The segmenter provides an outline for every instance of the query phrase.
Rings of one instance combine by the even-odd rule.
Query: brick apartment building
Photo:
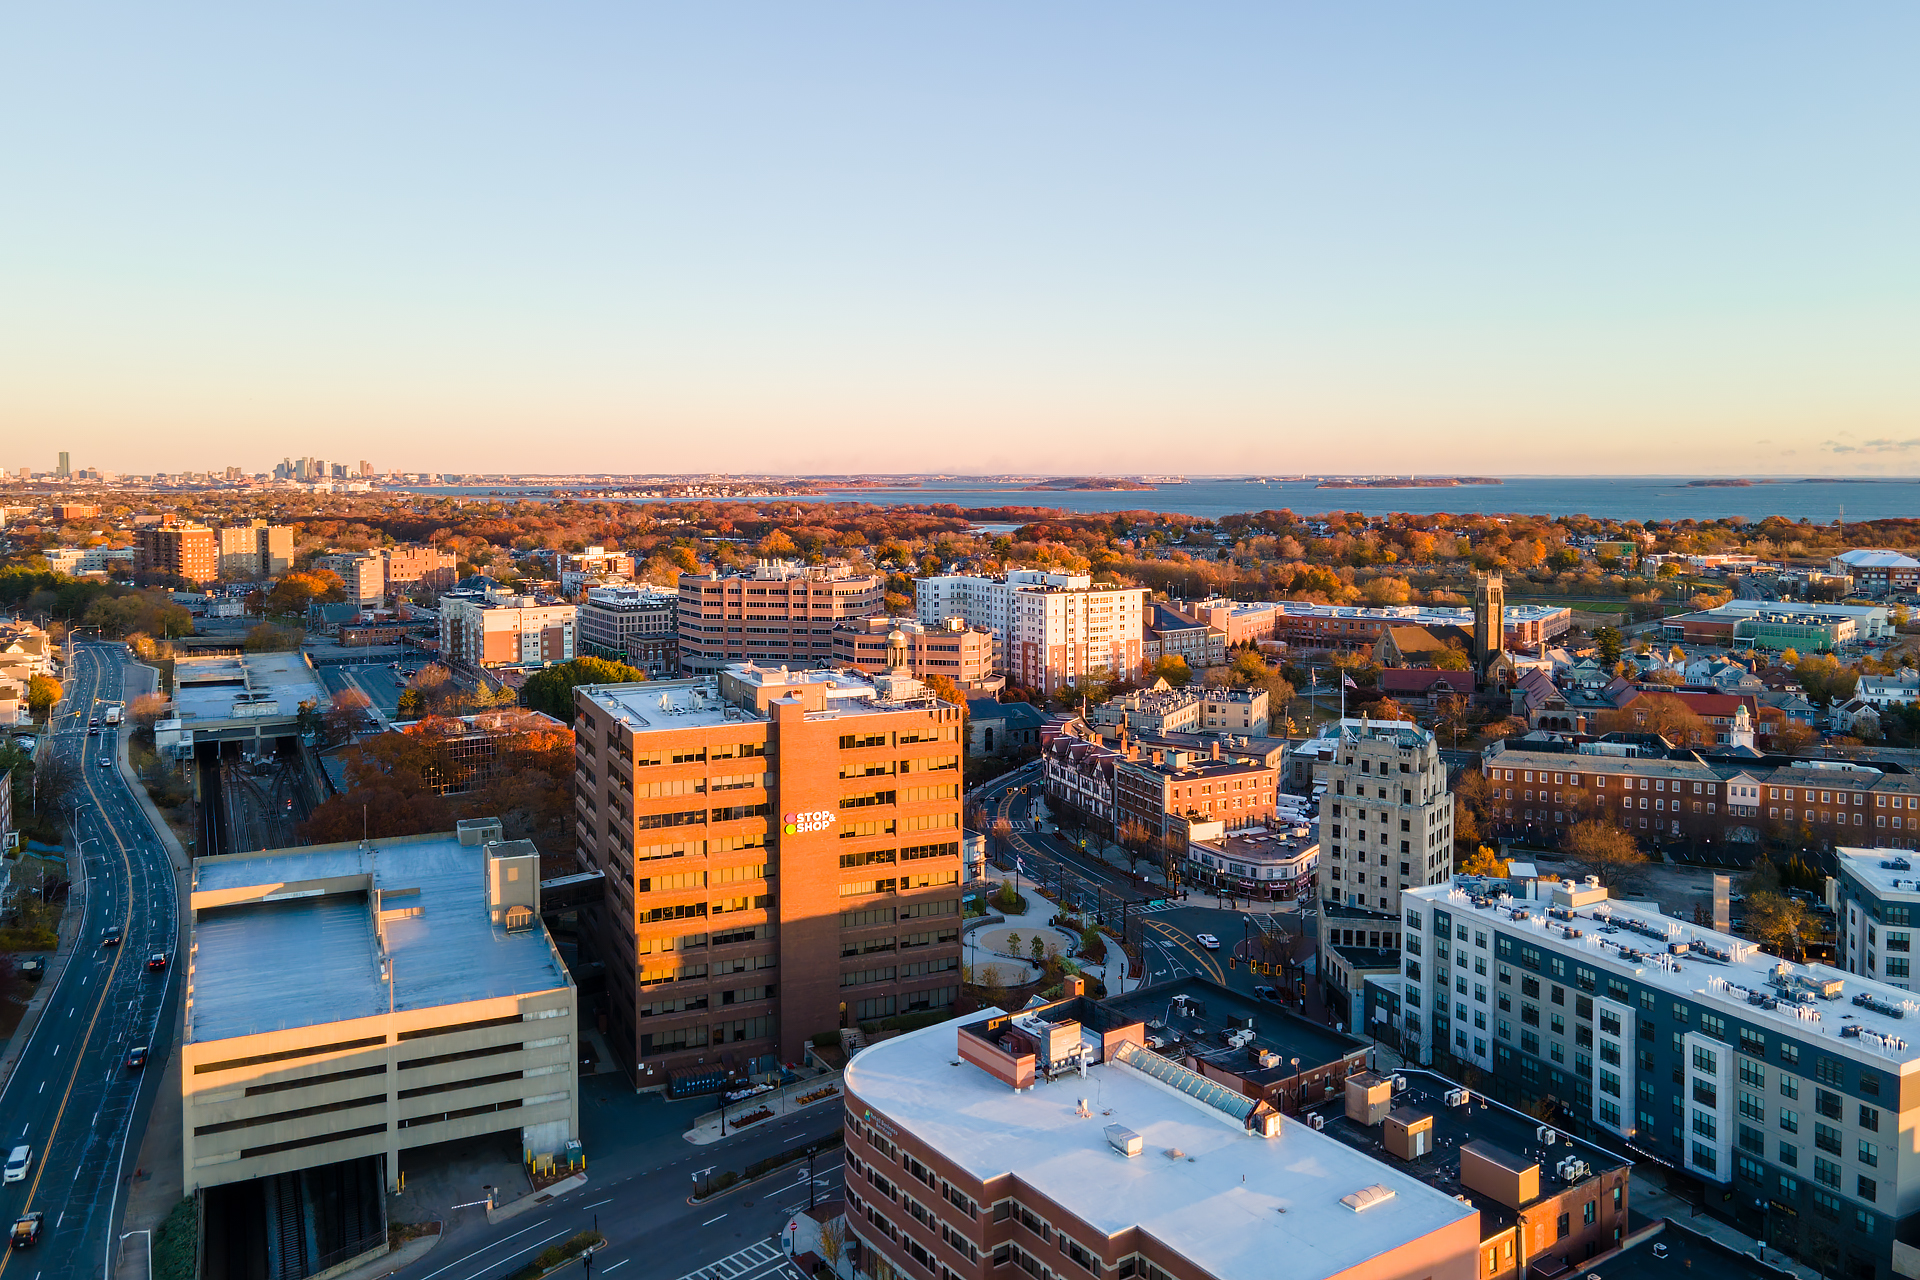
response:
[[[457,560],[453,552],[430,546],[399,546],[384,549],[385,575],[388,590],[399,591],[418,585],[437,592],[450,589],[457,579]]]
[[[609,977],[610,1041],[640,1088],[672,1088],[694,1074],[800,1060],[812,1035],[862,1021],[953,1005],[960,985],[961,709],[927,696],[919,681],[841,671],[791,671],[736,663],[707,678],[576,688],[577,836],[583,862],[606,873],[609,895],[584,924]]]
[[[943,674],[964,689],[1003,685],[995,678],[994,643],[991,632],[953,618],[939,624],[925,624],[913,619],[874,616],[836,625],[831,636],[834,662],[876,674],[902,668],[919,680]]]
[[[885,579],[875,574],[858,574],[846,565],[806,566],[791,561],[760,561],[750,574],[682,574],[679,579],[678,635],[682,670],[695,675],[714,674],[731,664],[746,661],[796,667],[827,664],[832,659],[834,625],[882,611]]]
[[[1221,758],[1217,742],[1209,753],[1143,748],[1139,743],[1123,739],[1118,747],[1121,757],[1113,772],[1119,828],[1137,824],[1155,836],[1167,835],[1181,819],[1179,834],[1184,835],[1188,823],[1221,822],[1228,831],[1263,825],[1274,817],[1279,770],[1260,763]]]
[[[194,584],[210,583],[219,580],[220,550],[215,531],[205,525],[175,525],[137,529],[135,535],[135,573],[169,574]]]
[[[491,589],[480,598],[443,598],[440,607],[440,652],[445,661],[487,667],[540,667],[571,660],[576,654],[577,609],[573,605]]]

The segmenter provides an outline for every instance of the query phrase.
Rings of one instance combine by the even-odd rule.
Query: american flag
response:
[[[1357,690],[1358,687],[1349,674],[1342,672],[1342,682],[1344,687]]]

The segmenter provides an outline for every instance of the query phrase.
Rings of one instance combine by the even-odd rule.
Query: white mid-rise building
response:
[[[954,616],[994,633],[999,670],[1016,684],[1049,692],[1081,683],[1089,673],[1103,670],[1118,678],[1133,678],[1142,670],[1144,626],[1151,594],[1144,589],[1095,584],[1089,575],[1015,569],[1002,578],[973,575],[940,575],[916,581],[916,615],[923,624],[936,624]]]

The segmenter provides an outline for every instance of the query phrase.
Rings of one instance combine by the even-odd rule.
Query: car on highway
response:
[[[1282,997],[1275,987],[1268,985],[1255,985],[1254,993],[1257,998],[1281,1003]]]
[[[147,970],[156,971],[164,970],[168,963],[168,955],[164,952],[156,952],[151,954],[147,962]]]
[[[121,926],[112,926],[103,931],[101,938],[101,947],[112,947],[120,945],[123,935],[123,930]]]
[[[32,1151],[29,1145],[18,1145],[12,1149],[5,1162],[3,1171],[0,1171],[0,1183],[10,1183],[24,1181],[31,1163]]]
[[[1209,933],[1196,934],[1195,940],[1201,947],[1211,950],[1218,949],[1220,945],[1219,938]]]
[[[88,736],[97,736],[101,733],[99,727],[93,726],[88,729]]]
[[[10,1245],[16,1249],[30,1246],[37,1242],[43,1232],[44,1222],[44,1212],[34,1211],[22,1215],[13,1224],[10,1235]]]
[[[96,729],[100,726],[100,721],[98,717],[94,717],[89,719],[89,725],[90,729]]]
[[[125,1062],[126,1070],[140,1070],[145,1066],[148,1058],[149,1050],[147,1046],[136,1046],[128,1052]]]
[[[99,757],[98,764],[100,768],[107,768],[111,767],[111,761],[109,757],[103,755]]]

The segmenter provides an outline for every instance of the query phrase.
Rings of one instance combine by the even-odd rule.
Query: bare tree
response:
[[[1643,864],[1648,860],[1630,835],[1620,827],[1602,820],[1588,820],[1575,823],[1563,844],[1563,851],[1574,861],[1599,878],[1603,884],[1612,884],[1626,870]]]

